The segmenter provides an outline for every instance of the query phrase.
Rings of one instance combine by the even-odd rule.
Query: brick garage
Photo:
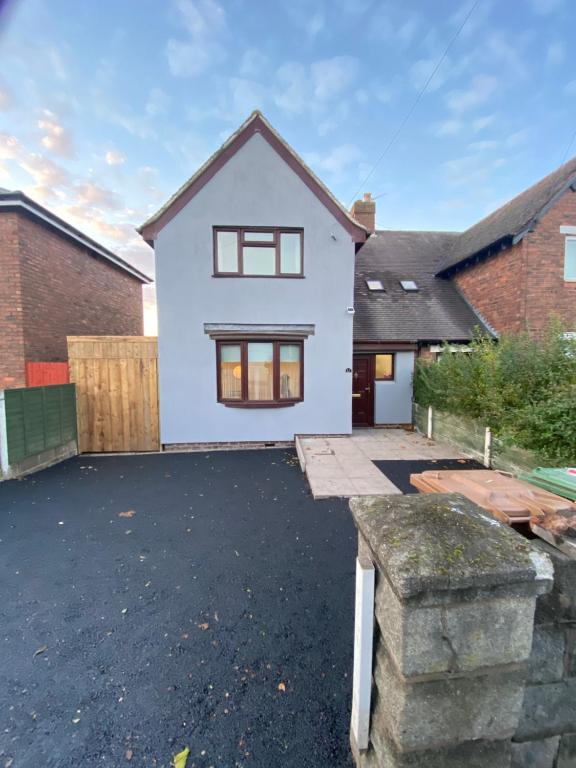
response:
[[[0,282],[0,388],[25,386],[25,363],[31,361],[55,362],[67,360],[66,335],[141,335],[143,331],[142,285],[148,278],[19,193],[0,194],[0,272],[4,278]]]

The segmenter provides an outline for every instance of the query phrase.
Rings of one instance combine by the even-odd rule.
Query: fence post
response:
[[[6,412],[5,407],[5,395],[4,390],[0,390],[0,478],[3,476],[8,478],[9,472],[8,448],[7,437]]]
[[[484,458],[483,463],[488,469],[491,465],[492,441],[492,435],[490,427],[486,427],[485,431],[484,454]]]
[[[428,408],[427,432],[428,439],[432,439],[433,435],[433,407],[430,405]]]
[[[356,563],[356,589],[355,612],[353,686],[351,724],[351,735],[352,747],[354,751],[363,751],[368,748],[369,738],[369,726],[371,702],[374,621],[374,598],[375,570],[372,561],[360,550],[361,542],[359,542],[359,552]]]

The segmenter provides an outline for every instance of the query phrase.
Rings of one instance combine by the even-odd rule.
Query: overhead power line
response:
[[[575,130],[570,140],[562,157],[561,162],[560,164],[563,165],[566,161],[568,159],[569,153],[576,138],[576,130]]]
[[[408,122],[413,113],[445,59],[481,0],[475,0],[462,22],[449,42],[443,53],[404,117],[382,152],[363,181],[352,197],[349,206],[352,204],[359,193],[364,187],[395,142]]]

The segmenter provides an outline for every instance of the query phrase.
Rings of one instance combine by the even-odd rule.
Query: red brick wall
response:
[[[562,197],[557,204],[545,214],[535,231],[529,234],[525,239],[527,271],[526,279],[528,300],[526,304],[526,326],[534,336],[538,336],[545,328],[549,317],[554,314],[559,316],[570,330],[576,331],[576,282],[564,282],[564,271],[565,235],[559,232],[561,225],[576,226],[576,193],[568,191]]]
[[[0,217],[0,235],[8,225],[4,223],[7,218],[11,220],[19,250],[20,286],[18,305],[10,312],[9,317],[17,315],[20,344],[7,344],[8,354],[0,362],[0,377],[13,376],[15,380],[10,386],[24,385],[24,361],[65,361],[67,357],[66,335],[141,335],[143,331],[142,287],[140,282],[80,246],[24,215],[2,213]],[[0,266],[4,273],[4,260],[15,261],[12,251],[4,248],[4,238],[0,237]],[[3,319],[5,303],[11,307],[14,303],[13,291],[5,298],[0,292],[0,312]]]
[[[20,286],[18,231],[18,215],[14,213],[2,213],[0,217],[0,388],[24,386],[25,382],[24,353],[24,340],[22,319],[23,313]]]
[[[565,236],[558,231],[561,225],[576,225],[576,194],[569,190],[542,219],[536,229],[515,246],[487,259],[456,274],[454,278],[458,286],[474,306],[498,332],[527,330],[534,336],[539,336],[553,314],[558,315],[570,329],[576,330],[576,283],[568,283],[563,280]]]

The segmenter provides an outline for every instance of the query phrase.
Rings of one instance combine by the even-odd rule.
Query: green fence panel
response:
[[[8,453],[8,462],[12,465],[51,448],[56,448],[77,438],[75,384],[70,384],[4,390]]]

